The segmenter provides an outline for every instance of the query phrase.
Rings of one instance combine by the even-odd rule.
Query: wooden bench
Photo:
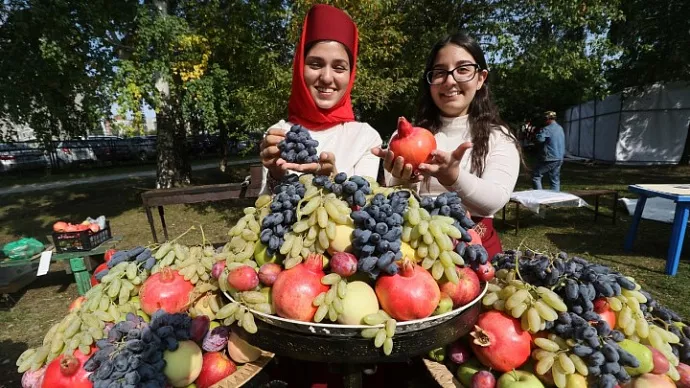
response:
[[[262,164],[252,164],[250,168],[250,174],[243,182],[237,183],[206,185],[167,189],[160,189],[145,191],[141,196],[154,241],[158,242],[151,208],[157,207],[164,234],[165,240],[169,239],[165,220],[164,209],[165,205],[197,203],[230,200],[237,206],[250,206],[258,196],[261,188]]]
[[[617,216],[617,205],[619,197],[618,191],[606,189],[585,189],[583,190],[578,190],[566,191],[568,193],[584,199],[594,197],[595,204],[593,209],[594,215],[594,221],[597,221],[599,216],[612,218],[612,224],[615,225]],[[519,201],[512,199],[502,208],[502,226],[507,226],[514,227],[516,236],[518,234],[519,230],[520,209],[521,205]],[[600,196],[612,196],[612,215],[604,214],[600,212]],[[515,224],[508,224],[506,221],[506,210],[510,203],[515,204]]]

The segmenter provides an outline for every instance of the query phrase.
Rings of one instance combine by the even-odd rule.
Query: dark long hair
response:
[[[471,157],[471,172],[478,176],[483,174],[490,135],[492,130],[500,131],[513,140],[522,160],[520,145],[514,135],[508,130],[509,126],[501,119],[496,105],[492,99],[487,77],[482,87],[476,93],[468,108],[468,121],[473,145]],[[429,53],[421,82],[422,95],[418,107],[416,118],[417,125],[429,129],[433,134],[437,133],[441,126],[441,112],[432,99],[430,87],[425,78],[426,73],[432,69],[438,53],[442,48],[449,44],[453,44],[466,50],[470,53],[482,70],[488,70],[488,68],[483,51],[476,40],[464,33],[461,32],[446,36],[437,42]]]

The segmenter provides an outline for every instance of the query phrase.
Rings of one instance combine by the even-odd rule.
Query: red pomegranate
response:
[[[91,285],[94,286],[100,283],[96,278],[95,275],[100,272],[104,270],[107,270],[108,268],[107,262],[104,262],[97,266],[92,275],[90,281],[91,281]]]
[[[195,286],[190,282],[185,280],[183,276],[176,271],[167,267],[148,278],[143,284],[139,292],[140,302],[142,310],[149,315],[160,309],[172,314],[182,312],[188,308],[190,301],[190,296]]]
[[[403,321],[425,318],[433,313],[441,298],[441,292],[437,283],[429,272],[420,266],[415,265],[411,260],[405,258],[401,261],[399,273],[394,275],[381,275],[376,282],[375,291],[383,310],[396,320]]]
[[[518,368],[528,360],[530,353],[531,336],[528,332],[522,330],[520,321],[498,311],[490,311],[480,315],[475,326],[475,330],[470,334],[473,338],[471,345],[473,352],[482,364],[502,372],[506,372]]]
[[[319,254],[310,254],[303,263],[279,273],[272,287],[272,297],[275,310],[277,315],[286,318],[307,322],[312,321],[317,309],[313,304],[313,299],[321,293],[329,290],[329,287],[321,283],[321,278],[325,275],[322,269],[323,265],[323,256]]]
[[[76,350],[73,355],[60,355],[48,364],[43,379],[42,388],[90,388],[94,386],[88,378],[89,373],[83,369],[83,365],[90,357],[85,355],[78,350]]]
[[[431,152],[435,150],[437,145],[434,136],[429,130],[419,127],[415,127],[403,117],[398,118],[397,133],[392,137],[388,148],[397,156],[402,156],[406,164],[411,164],[415,171],[420,164],[428,160]]]

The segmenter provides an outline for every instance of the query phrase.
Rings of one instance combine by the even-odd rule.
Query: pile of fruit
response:
[[[274,196],[260,196],[229,231],[229,242],[216,249],[205,243],[188,247],[171,240],[160,245],[105,252],[105,262],[94,271],[91,290],[71,304],[69,314],[49,329],[40,347],[25,351],[16,362],[26,387],[188,386],[207,387],[230,375],[243,364],[256,360],[262,353],[232,333],[238,326],[250,333],[256,333],[255,312],[308,322],[363,325],[361,334],[387,355],[392,351],[397,322],[419,319],[448,312],[475,300],[481,292],[479,275],[486,281],[492,274],[487,254],[458,196],[449,192],[436,198],[418,197],[409,190],[379,187],[375,180],[339,174],[332,178],[288,175],[275,190]]]
[[[106,220],[105,216],[100,216],[96,219],[93,219],[90,217],[78,224],[74,224],[62,221],[58,221],[53,224],[53,231],[57,233],[90,231],[94,233],[98,232],[106,227]]]
[[[690,387],[690,329],[676,313],[662,306],[634,280],[599,264],[591,263],[579,257],[569,257],[563,252],[553,256],[527,251],[508,251],[493,258],[496,273],[482,302],[484,309],[471,335],[443,349],[438,349],[428,354],[431,359],[443,362],[454,372],[462,384],[468,387],[518,387],[533,388],[546,386],[567,387],[626,387],[643,388]]]

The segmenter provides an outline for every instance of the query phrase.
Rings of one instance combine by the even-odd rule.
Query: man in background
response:
[[[552,191],[560,191],[560,172],[565,152],[565,137],[563,128],[556,122],[556,113],[552,111],[546,111],[544,117],[546,121],[546,126],[539,131],[535,137],[535,141],[540,148],[537,164],[532,174],[533,188],[537,190],[543,189],[542,184],[542,176],[548,175]]]

